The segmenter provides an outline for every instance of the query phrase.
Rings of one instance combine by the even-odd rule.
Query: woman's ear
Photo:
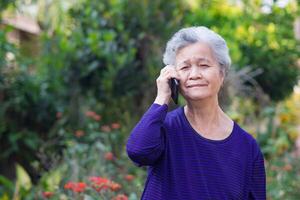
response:
[[[226,77],[225,76],[225,71],[221,70],[220,71],[220,76],[221,82],[220,89],[222,89],[224,87],[225,83],[226,79],[225,81]]]

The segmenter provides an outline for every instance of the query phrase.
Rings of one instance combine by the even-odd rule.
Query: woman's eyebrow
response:
[[[207,63],[211,63],[210,62],[207,58],[197,58],[197,62],[203,62],[203,61]]]
[[[199,58],[196,58],[196,62],[205,62],[209,64],[211,62],[206,58],[201,58],[203,57]],[[190,64],[191,60],[192,59],[188,59],[184,61],[177,65],[179,66],[179,67],[183,65],[184,64]]]
[[[189,64],[191,62],[188,60],[186,60],[177,65],[179,66],[179,67],[183,65],[181,64]]]

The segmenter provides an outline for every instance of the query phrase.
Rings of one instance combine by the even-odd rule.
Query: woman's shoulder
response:
[[[181,109],[181,107],[177,107],[177,108],[172,109],[167,112],[166,117],[164,121],[164,125],[169,126],[173,126],[171,127],[177,126],[175,125],[181,122],[180,118],[181,112],[182,107]]]
[[[235,127],[241,136],[248,140],[252,142],[256,141],[255,137],[244,128],[243,129],[242,124],[241,126],[238,122],[234,121],[234,122],[236,126]]]
[[[172,109],[167,112],[166,119],[170,120],[174,120],[180,116],[181,114],[181,112],[182,106],[179,106],[179,107]]]
[[[251,134],[243,128],[236,122],[235,121],[236,127],[236,131],[238,134],[236,135],[238,135],[240,139],[247,143],[252,150],[252,152],[254,155],[261,151],[260,148],[259,144],[257,140],[254,136],[254,135]]]

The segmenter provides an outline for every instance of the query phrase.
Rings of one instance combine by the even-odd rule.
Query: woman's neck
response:
[[[200,126],[206,129],[210,129],[214,127],[218,127],[222,122],[226,116],[226,115],[222,110],[219,105],[218,101],[218,97],[216,96],[217,97],[213,97],[213,99],[205,99],[198,101],[187,101],[187,105],[184,110],[186,115],[190,121],[192,123],[195,125]]]

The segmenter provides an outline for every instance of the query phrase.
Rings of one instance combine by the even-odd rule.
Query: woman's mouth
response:
[[[198,87],[204,87],[208,85],[205,84],[192,84],[194,85],[190,85],[186,86],[189,88]]]

